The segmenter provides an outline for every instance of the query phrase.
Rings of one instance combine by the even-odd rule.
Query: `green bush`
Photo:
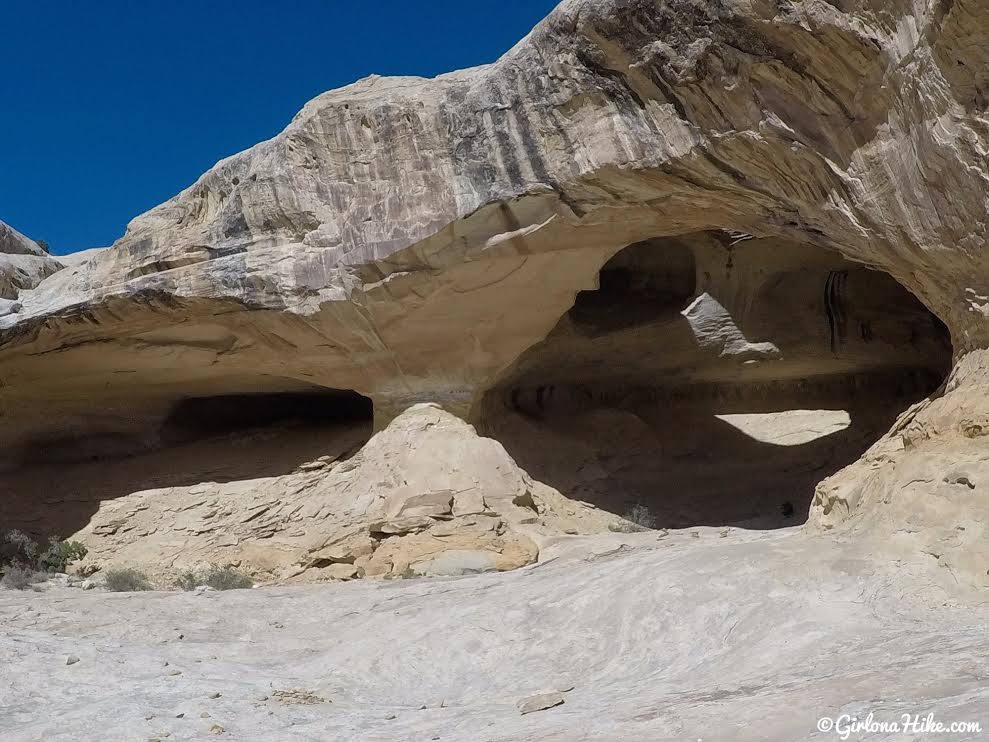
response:
[[[69,563],[80,560],[85,557],[88,551],[84,545],[76,541],[59,541],[56,537],[51,537],[47,549],[38,557],[37,564],[40,571],[47,572],[65,572]]]
[[[231,567],[220,567],[214,566],[199,574],[192,571],[187,571],[179,575],[176,581],[176,586],[185,591],[191,591],[203,584],[218,590],[245,589],[253,587],[253,580],[249,577]]]
[[[104,572],[104,584],[106,589],[113,592],[126,592],[149,591],[153,589],[147,577],[141,571],[131,568],[123,568],[119,569],[109,569]]]
[[[3,537],[3,542],[8,545],[6,560],[11,564],[18,564],[44,573],[64,572],[69,564],[86,556],[87,548],[77,541],[63,541],[54,536],[50,537],[48,544],[43,551],[39,551],[39,546],[30,536],[19,530],[14,529],[6,532]]]

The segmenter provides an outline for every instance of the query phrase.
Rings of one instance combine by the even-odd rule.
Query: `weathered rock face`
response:
[[[46,277],[54,273],[63,266],[53,258],[39,245],[0,220],[0,316],[14,314],[21,309],[16,300],[20,291],[34,288]]]
[[[781,399],[797,394],[806,379],[832,390],[874,387],[884,373],[902,392],[888,414],[936,388],[949,351],[931,310],[950,333],[956,366],[944,394],[897,428],[923,431],[887,463],[989,429],[984,349],[989,348],[985,91],[989,85],[989,7],[977,0],[943,3],[789,0],[568,0],[497,63],[428,80],[370,78],[312,100],[280,136],[222,162],[175,198],[135,220],[114,248],[94,253],[19,295],[20,311],[0,317],[1,445],[7,468],[19,467],[55,440],[71,448],[83,437],[90,456],[159,446],[161,427],[182,399],[241,394],[300,394],[319,388],[356,391],[372,399],[379,428],[414,402],[430,401],[494,427],[491,402],[520,389],[516,411],[533,412],[524,395],[546,387],[608,386],[588,396],[598,406],[620,386],[650,389],[657,399],[699,383],[740,385],[739,400],[776,383]],[[653,275],[642,287],[656,333],[627,332],[628,317],[644,307],[582,304],[577,293],[598,288],[599,272],[614,256],[629,274]],[[822,488],[813,520],[873,518],[892,496],[863,496],[856,477],[837,496]],[[973,512],[971,500],[951,499],[950,512]]]
[[[170,468],[182,468],[189,483],[154,487],[108,499],[105,489],[124,472],[95,476],[84,465],[68,469],[73,488],[89,474],[94,488],[89,505],[94,509],[77,535],[92,547],[86,563],[97,566],[138,565],[167,586],[176,573],[205,564],[227,563],[268,578],[322,580],[455,574],[513,569],[537,560],[540,542],[566,529],[604,530],[612,516],[571,502],[521,471],[498,442],[478,436],[467,423],[432,405],[415,405],[367,442],[357,429],[342,426],[321,437],[317,457],[303,455],[288,474],[214,482],[224,457],[247,456],[279,447],[270,437],[253,447],[241,436],[225,447],[215,439],[209,447],[193,444],[141,456],[124,465],[140,470],[148,480]],[[36,503],[38,510],[60,507],[57,493],[47,502]]]

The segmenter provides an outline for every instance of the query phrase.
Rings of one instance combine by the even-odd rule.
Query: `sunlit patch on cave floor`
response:
[[[756,441],[781,446],[794,446],[803,444],[832,435],[848,428],[852,419],[846,410],[810,409],[794,409],[775,412],[755,413],[717,414],[715,418],[724,422]]]

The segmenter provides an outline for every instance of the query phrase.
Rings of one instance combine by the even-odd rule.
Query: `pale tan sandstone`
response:
[[[605,530],[612,517],[585,507],[574,508],[560,493],[533,481],[519,469],[497,441],[478,436],[470,425],[435,406],[420,404],[407,410],[351,457],[317,470],[301,464],[289,475],[145,490],[101,502],[98,490],[92,494],[95,511],[77,535],[91,550],[79,570],[125,565],[145,570],[162,586],[169,586],[177,574],[206,565],[232,565],[263,580],[283,579],[312,580],[445,574],[511,569],[533,562],[538,557],[539,545],[579,521],[588,532]],[[424,501],[451,502],[451,491],[476,493],[490,503],[484,514],[454,516],[449,509],[422,514]],[[345,428],[323,441],[323,450],[344,450],[351,445],[353,432]],[[184,462],[188,467],[216,464],[223,448],[213,447],[213,460],[205,460],[192,448]],[[135,458],[132,464],[147,471],[155,466],[155,453]],[[112,482],[113,472],[92,473],[94,487]],[[541,510],[538,519],[533,509],[514,504],[520,498]],[[235,453],[245,452],[244,441],[233,441]],[[403,499],[418,514],[404,515]],[[56,500],[42,507],[59,507]]]
[[[163,426],[183,399],[231,394],[312,393],[313,389],[355,390],[371,399],[379,431],[415,402],[435,402],[504,441],[533,477],[551,490],[604,505],[600,490],[609,481],[642,488],[633,456],[602,456],[601,417],[615,416],[633,430],[640,461],[668,461],[671,450],[705,463],[659,493],[688,491],[695,477],[734,509],[727,484],[705,481],[718,452],[705,439],[724,441],[726,429],[710,420],[786,401],[794,409],[857,409],[849,438],[816,442],[790,470],[773,505],[807,512],[813,486],[864,450],[908,403],[936,391],[934,400],[904,423],[909,439],[900,453],[884,448],[823,486],[810,513],[814,526],[898,534],[906,512],[931,512],[905,548],[930,550],[931,525],[985,519],[961,490],[941,494],[942,473],[902,495],[911,460],[953,463],[989,425],[984,354],[989,344],[989,268],[986,248],[989,135],[985,126],[989,9],[979,0],[943,3],[734,0],[568,0],[496,63],[431,79],[373,77],[315,98],[277,137],[221,162],[179,195],[135,220],[114,247],[88,255],[17,296],[18,311],[0,317],[3,469],[22,470],[54,448],[75,460],[160,449]],[[665,310],[632,326],[574,329],[577,293],[599,287],[599,272],[613,257],[627,271],[663,279],[645,283]],[[727,432],[731,480],[767,489],[751,465],[771,451]],[[537,453],[553,459],[576,448],[580,482],[544,481]],[[965,569],[970,582],[986,582],[981,547],[937,537]],[[523,493],[500,488],[498,472],[483,503],[495,513]],[[553,409],[567,417],[528,434],[553,387]],[[685,402],[673,416],[690,435],[677,437],[664,411],[669,398]],[[244,549],[275,554],[262,525]],[[720,524],[759,520],[743,507]],[[293,500],[291,478],[279,484],[278,502]],[[557,435],[569,443],[554,452],[538,444]],[[458,476],[447,470],[443,489],[457,492]],[[937,392],[940,376],[953,363],[947,387]]]

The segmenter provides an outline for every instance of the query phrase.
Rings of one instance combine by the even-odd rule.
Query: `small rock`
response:
[[[454,494],[450,489],[408,497],[401,505],[398,513],[392,513],[403,519],[426,516],[433,517],[442,517],[452,514],[452,508],[454,500]]]
[[[66,665],[72,665],[80,662],[80,657],[73,655],[69,655],[66,660]]]
[[[175,715],[175,718],[180,718],[178,719],[184,718],[185,714],[184,712],[180,712]]]
[[[575,687],[575,685],[571,683],[566,683],[557,688],[558,691],[562,693],[567,693],[573,691]]]
[[[210,714],[209,713],[204,711],[200,714],[200,718],[205,719],[210,718]]]
[[[495,557],[491,552],[481,550],[459,549],[450,549],[437,553],[430,559],[411,565],[414,573],[425,576],[455,576],[495,571],[498,567]]]
[[[544,710],[561,705],[565,702],[564,696],[560,691],[545,693],[532,696],[519,700],[516,705],[521,715]]]
[[[213,724],[208,731],[212,734],[217,735],[223,734],[225,730],[224,727],[218,724]]]
[[[700,537],[700,533],[695,531],[693,532],[691,532],[691,537],[697,539],[701,538]]]
[[[424,515],[411,516],[373,522],[369,526],[369,530],[372,535],[379,534],[385,537],[395,535],[402,535],[416,532],[427,529],[435,522],[432,518]]]
[[[271,695],[281,703],[288,705],[312,705],[324,703],[333,703],[309,690],[303,689],[288,689],[286,690],[274,690]]]
[[[564,533],[568,535],[575,535],[579,534],[578,529],[571,527],[564,529]]]
[[[376,542],[366,533],[351,533],[336,539],[314,551],[310,554],[309,559],[314,566],[324,566],[328,563],[354,564],[357,559],[372,554],[376,546]]]
[[[486,504],[481,491],[476,489],[473,489],[455,493],[452,509],[453,516],[461,516],[484,513],[486,509]]]
[[[332,579],[344,581],[360,578],[363,574],[363,569],[352,564],[335,563],[329,565],[321,570],[322,574]]]
[[[390,714],[386,716],[385,715],[385,720],[393,720],[397,718],[395,714]]]
[[[170,670],[167,674],[170,676],[178,676],[182,674],[181,670],[176,669],[172,669],[174,670]]]
[[[208,695],[209,700],[210,699],[216,699],[220,698],[222,694],[219,692],[213,692]]]
[[[87,579],[82,581],[79,585],[83,590],[91,590],[97,588],[97,582],[93,580]]]

